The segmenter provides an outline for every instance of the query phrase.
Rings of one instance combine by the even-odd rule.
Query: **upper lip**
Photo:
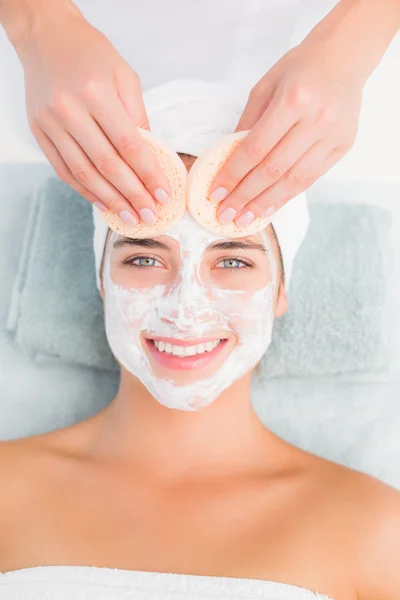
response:
[[[162,341],[169,344],[179,346],[189,346],[193,345],[204,344],[210,341],[218,340],[223,339],[227,339],[220,336],[216,335],[199,338],[188,338],[182,339],[172,338],[159,336],[155,336],[145,335],[146,339],[150,339],[156,341]]]

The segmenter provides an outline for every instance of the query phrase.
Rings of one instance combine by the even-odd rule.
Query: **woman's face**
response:
[[[197,410],[207,405],[236,380],[256,365],[270,343],[274,314],[284,313],[286,300],[283,287],[278,284],[281,276],[277,244],[271,230],[240,239],[220,238],[202,229],[187,213],[182,220],[166,235],[144,240],[125,238],[114,232],[109,233],[105,254],[103,279],[107,336],[112,350],[120,363],[143,382],[157,400],[167,406],[184,410]]]

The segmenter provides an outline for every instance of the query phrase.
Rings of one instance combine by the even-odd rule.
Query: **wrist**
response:
[[[312,29],[307,38],[323,42],[326,50],[343,63],[343,66],[353,71],[354,75],[366,81],[381,59],[384,53],[400,27],[400,0],[340,0],[326,17]]]
[[[30,38],[34,37],[35,33],[39,26],[44,27],[51,24],[55,20],[60,21],[64,18],[66,14],[81,14],[78,9],[71,0],[0,0],[0,22],[4,29],[9,40],[18,53]]]

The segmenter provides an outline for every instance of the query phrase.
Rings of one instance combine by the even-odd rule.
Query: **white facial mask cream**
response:
[[[104,293],[106,334],[112,351],[119,362],[143,383],[158,402],[167,407],[182,410],[199,410],[210,404],[225,390],[257,364],[270,343],[273,325],[277,269],[270,242],[264,230],[261,234],[271,268],[271,281],[264,287],[255,291],[224,289],[201,282],[200,269],[204,253],[208,245],[222,238],[204,230],[187,213],[167,234],[179,243],[181,262],[181,268],[173,284],[168,286],[160,285],[139,289],[135,288],[127,289],[115,284],[111,277],[110,264],[110,249],[119,236],[112,231],[104,262]],[[178,339],[200,338],[222,330],[233,333],[237,341],[231,353],[219,369],[208,378],[183,383],[161,378],[154,373],[151,363],[142,346],[141,334],[145,333],[147,337],[166,337]]]

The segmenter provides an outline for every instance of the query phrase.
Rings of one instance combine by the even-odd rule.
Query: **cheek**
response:
[[[262,327],[263,315],[252,315],[241,313],[243,314],[233,314],[230,318],[229,322],[232,329],[241,334],[246,332],[250,332],[254,334],[259,332]]]
[[[119,257],[112,254],[109,258],[110,261],[109,266],[110,271],[110,275],[112,282],[115,286],[119,286],[125,289],[129,289],[133,287],[132,278],[132,271],[130,266],[122,264],[124,257]],[[136,283],[134,287],[138,287]]]
[[[113,286],[106,289],[105,297],[107,302],[105,304],[107,313],[114,322],[119,321],[125,329],[140,330],[143,323],[150,314],[152,305],[149,293],[136,290],[126,290]]]
[[[251,332],[256,335],[263,334],[265,330],[269,328],[272,321],[274,308],[273,304],[274,286],[270,285],[255,292],[247,292],[219,291],[218,298],[216,304],[221,312],[224,312],[229,322],[229,326],[238,333]]]
[[[273,279],[272,267],[269,263],[266,257],[265,262],[261,265],[259,264],[254,267],[242,268],[228,268],[218,267],[211,268],[211,265],[202,265],[202,269],[200,273],[200,279],[205,286],[218,289],[225,291],[239,292],[245,290],[251,294],[267,286]]]
[[[160,266],[147,268],[139,268],[129,264],[123,264],[123,260],[128,260],[133,256],[129,254],[125,256],[114,256],[110,257],[110,276],[113,284],[126,290],[146,290],[161,284],[165,285],[176,276],[176,270],[173,264],[167,269]]]
[[[235,291],[231,290],[223,290],[215,289],[209,292],[210,302],[213,307],[218,311],[222,312],[228,317],[230,322],[242,325],[259,320],[260,316],[260,312],[263,302],[266,309],[265,301],[266,302],[265,294],[258,292],[245,291],[239,290]]]
[[[153,276],[149,275],[148,271],[144,269],[142,271],[132,266],[127,265],[111,266],[111,278],[114,285],[128,291],[143,290],[147,289],[151,285],[158,283],[158,280]]]

